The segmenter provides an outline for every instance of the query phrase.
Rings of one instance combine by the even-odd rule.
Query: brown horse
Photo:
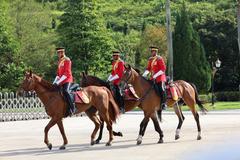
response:
[[[53,86],[53,85],[30,71],[26,73],[23,81],[20,87],[19,92],[23,90],[28,91],[35,91],[45,107],[46,112],[51,118],[50,122],[47,125],[44,130],[45,134],[44,141],[47,146],[51,151],[52,145],[48,139],[48,132],[51,127],[57,124],[61,133],[64,142],[60,149],[64,149],[68,142],[64,129],[63,125],[62,120],[67,110],[67,105],[63,97],[59,91],[60,90]],[[80,103],[76,103],[77,110],[76,114],[85,111],[89,117],[95,124],[95,128],[91,135],[91,145],[95,144],[95,136],[99,128],[101,122],[96,114],[89,112],[92,110],[98,110],[99,114],[103,120],[107,123],[107,128],[109,131],[109,139],[105,146],[110,146],[112,142],[113,138],[112,127],[112,122],[115,122],[119,114],[119,109],[114,100],[112,96],[110,91],[105,87],[89,86],[82,89],[87,94],[90,101],[88,104]],[[95,108],[89,109],[92,105]]]
[[[145,117],[141,123],[140,128],[139,135],[137,139],[137,143],[138,145],[142,143],[142,138],[145,132],[146,127],[145,126],[149,119],[150,118],[152,119],[156,132],[158,132],[160,137],[158,143],[163,143],[163,133],[160,127],[156,114],[156,110],[159,105],[159,100],[158,100],[157,104],[156,102],[152,103],[151,95],[152,96],[156,96],[154,97],[158,99],[160,98],[156,95],[154,91],[152,91],[152,92],[148,94],[146,98],[139,100],[141,101],[124,100],[125,106],[125,111],[127,112],[134,109],[137,106],[139,106],[144,112]],[[92,85],[103,86],[104,86],[110,89],[110,84],[96,77],[88,75],[86,75],[83,73],[82,77],[81,86],[83,87]],[[103,127],[103,123],[102,122],[100,129],[100,131],[99,136],[97,140],[98,142],[101,140]],[[161,115],[159,115],[160,120],[161,119]],[[142,96],[141,94],[138,95]]]
[[[156,94],[153,88],[153,82],[147,80],[143,77],[137,72],[129,65],[125,67],[125,71],[123,76],[122,79],[125,83],[129,83],[132,84],[138,95],[140,95],[140,101],[141,101],[145,102],[139,106],[141,108],[146,110],[145,107],[154,106],[158,109],[161,114],[161,110],[159,110],[160,98]],[[201,140],[201,128],[199,119],[199,115],[195,107],[196,102],[200,108],[202,112],[206,113],[207,110],[204,107],[198,97],[198,94],[196,88],[194,84],[190,84],[182,80],[179,80],[174,82],[174,83],[180,94],[180,97],[189,108],[191,111],[195,119],[197,125],[198,133],[197,140]],[[181,99],[179,99],[175,101],[172,99],[168,99],[167,103],[169,107],[174,107],[175,113],[177,114],[179,121],[179,123],[176,130],[175,139],[179,139],[179,135],[181,127],[183,123],[184,117],[182,113],[182,111],[180,107],[178,107],[178,103],[177,102]],[[151,110],[145,113],[144,112],[145,116],[143,123],[145,124],[144,128],[146,128],[148,120],[148,118],[151,112]]]

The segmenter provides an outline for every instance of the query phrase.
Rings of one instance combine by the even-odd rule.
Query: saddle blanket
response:
[[[87,104],[91,102],[90,101],[86,93],[82,90],[74,92],[74,95],[75,103],[83,103]]]
[[[177,101],[179,97],[180,97],[178,92],[177,91],[175,84],[171,83],[166,86],[167,90],[167,97],[170,99],[174,99],[172,100]]]

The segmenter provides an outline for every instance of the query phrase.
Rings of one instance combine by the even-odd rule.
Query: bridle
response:
[[[132,70],[130,68],[130,72],[127,73],[130,73],[126,79],[123,79],[124,83],[127,84],[128,84],[128,82],[132,76]],[[127,72],[126,70],[125,72]]]
[[[152,84],[151,87],[146,91],[142,97],[137,100],[141,102],[145,99],[145,98],[150,92],[154,87]],[[128,87],[128,82],[132,76],[133,72],[132,74],[132,70],[131,68],[128,76],[125,81],[125,79],[123,79],[124,83],[125,84],[123,85]]]

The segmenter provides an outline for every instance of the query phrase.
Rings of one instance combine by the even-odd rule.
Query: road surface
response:
[[[197,141],[197,127],[192,115],[188,112],[184,114],[186,118],[182,128],[179,140],[174,141],[175,129],[177,125],[177,117],[173,114],[169,112],[165,112],[163,116],[163,123],[160,124],[164,132],[164,144],[157,144],[158,139],[158,135],[155,131],[152,122],[150,121],[141,145],[137,146],[136,141],[139,129],[139,125],[143,117],[142,112],[133,112],[124,114],[119,118],[118,123],[114,125],[114,129],[122,131],[125,137],[115,137],[112,146],[106,148],[105,144],[108,138],[108,132],[104,129],[103,139],[101,144],[90,146],[90,135],[94,126],[92,122],[86,117],[68,118],[64,120],[64,124],[69,143],[65,151],[58,149],[62,142],[62,138],[56,125],[50,130],[49,135],[50,142],[53,144],[53,148],[50,152],[43,142],[44,130],[45,125],[48,123],[49,119],[39,120],[22,121],[12,122],[0,122],[0,160],[69,160],[73,159],[90,160],[151,160],[208,160],[240,160],[240,154],[239,150],[240,144],[240,111],[211,112],[207,115],[200,115],[200,119],[202,127],[202,140]]]

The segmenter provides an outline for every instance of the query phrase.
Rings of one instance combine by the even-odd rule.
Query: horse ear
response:
[[[131,65],[129,64],[127,64],[129,70],[130,68],[131,70]]]
[[[126,64],[125,66],[124,64],[125,69],[130,70],[131,68],[130,64]]]
[[[32,76],[32,70],[30,68],[29,74],[31,78]]]
[[[83,71],[81,74],[82,79],[83,78],[86,78],[86,73]]]

